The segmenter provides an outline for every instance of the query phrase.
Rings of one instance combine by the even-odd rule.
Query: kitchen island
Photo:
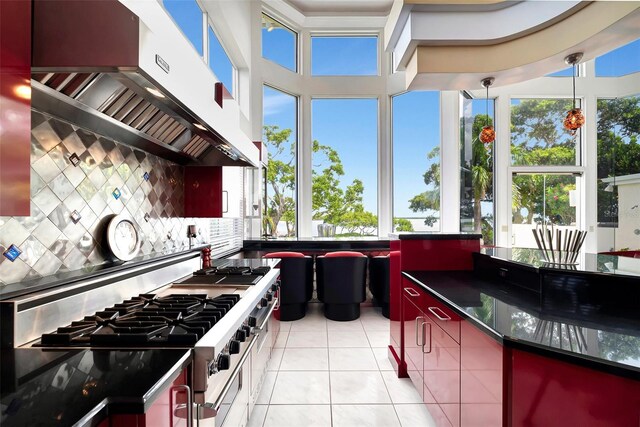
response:
[[[408,374],[439,425],[469,426],[531,425],[560,426],[568,419],[581,426],[616,426],[637,425],[640,418],[640,320],[637,315],[639,305],[640,279],[628,270],[611,274],[603,272],[604,265],[619,260],[599,258],[595,255],[583,257],[582,264],[569,268],[539,264],[536,251],[483,249],[483,253],[474,254],[474,271],[403,271],[403,314],[405,353]],[[562,417],[558,416],[558,403],[562,405]],[[627,299],[619,299],[622,292],[626,293]]]

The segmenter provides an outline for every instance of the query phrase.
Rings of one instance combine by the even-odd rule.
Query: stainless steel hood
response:
[[[180,67],[174,67],[162,56],[164,52],[156,52],[153,63],[167,78],[161,83],[155,78],[141,64],[146,59],[143,55],[154,55],[143,43],[155,46],[173,43],[149,41],[149,31],[139,17],[118,1],[34,0],[32,79],[32,107],[135,147],[183,165],[254,166],[259,155],[253,152],[253,143],[238,130],[226,133],[202,118],[190,106],[189,97],[179,93],[181,88],[175,82],[187,82],[202,91],[210,90],[211,106],[200,103],[199,108],[207,114],[213,112],[222,115],[222,108],[214,97],[215,92],[213,76],[208,80],[194,80],[193,75],[179,75]],[[177,46],[184,40],[175,40]]]

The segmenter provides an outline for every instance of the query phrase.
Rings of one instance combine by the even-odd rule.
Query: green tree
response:
[[[394,230],[400,232],[407,232],[414,231],[414,229],[411,223],[408,219],[402,218],[394,218],[393,222],[394,224]]]
[[[349,234],[372,234],[377,227],[377,216],[364,209],[363,202],[364,184],[357,178],[343,190],[340,186],[340,180],[344,173],[344,168],[337,151],[328,145],[323,145],[314,140],[312,148],[315,161],[312,176],[312,205],[313,219],[345,228]],[[279,223],[285,221],[288,237],[295,233],[295,146],[289,140],[291,129],[281,129],[277,126],[264,126],[264,139],[269,147],[269,162],[267,170],[267,184],[273,193],[265,201],[265,234],[275,234]]]
[[[289,140],[291,133],[291,129],[281,129],[277,126],[264,126],[264,139],[269,145],[268,163],[266,177],[268,185],[272,191],[272,195],[265,200],[265,209],[264,234],[275,235],[277,227],[281,220],[285,222],[287,230],[287,235],[293,235],[295,231],[295,146]]]
[[[434,211],[439,212],[440,208],[440,162],[432,162],[427,170],[423,175],[423,181],[428,189],[420,193],[409,200],[409,209],[415,212],[425,212]],[[427,154],[427,160],[438,159],[440,148],[436,147]],[[431,214],[426,217],[424,221],[425,225],[432,226],[439,218]]]
[[[601,179],[609,177],[640,173],[640,96],[612,99],[599,99],[597,103],[598,111],[597,137],[598,151],[598,164],[597,168],[598,186],[598,221],[604,223],[618,223],[618,213],[617,186],[610,192],[605,191],[607,184],[600,182]]]

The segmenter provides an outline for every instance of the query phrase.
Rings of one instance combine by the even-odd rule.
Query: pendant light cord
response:
[[[576,63],[572,64],[572,71],[573,93],[573,101],[572,105],[573,105],[572,109],[575,109],[576,107],[576,96],[575,81],[576,75],[575,77],[576,69]]]
[[[488,95],[489,85],[487,85],[486,88],[486,126],[489,126],[488,107]]]

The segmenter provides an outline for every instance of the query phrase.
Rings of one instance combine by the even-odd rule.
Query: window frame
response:
[[[206,41],[207,55],[205,55],[205,62],[209,69],[220,82],[221,81],[212,68],[210,62],[209,64],[210,50],[209,30],[210,28],[218,42],[222,48],[230,63],[232,68],[232,87],[227,89],[230,89],[231,95],[235,98],[238,92],[238,70],[227,50],[224,44],[219,36],[213,23],[208,13],[206,13],[207,24],[205,29],[207,36]]]
[[[381,57],[380,34],[371,32],[360,33],[356,32],[344,33],[346,32],[313,32],[309,34],[309,72],[312,77],[341,77],[345,78],[358,77],[379,77],[382,75],[381,70]],[[314,38],[334,38],[338,39],[353,38],[374,38],[376,42],[376,56],[375,60],[376,66],[376,70],[375,74],[313,74],[313,42]]]
[[[266,124],[264,120],[264,92],[265,88],[271,89],[292,97],[295,99],[295,120],[296,128],[292,135],[295,135],[294,142],[294,159],[295,167],[294,177],[295,187],[293,192],[293,196],[295,201],[295,208],[294,212],[295,218],[295,238],[298,238],[300,234],[300,212],[301,208],[300,199],[300,145],[301,127],[300,118],[301,96],[278,87],[278,86],[262,81],[262,96],[263,100],[262,117],[262,132]],[[267,173],[263,178],[265,192],[262,194],[263,200],[263,206],[265,209],[261,216],[264,218],[268,204],[268,188]]]
[[[359,95],[347,96],[323,95],[311,95],[309,98],[310,120],[310,131],[311,141],[314,141],[313,134],[313,100],[376,100],[376,143],[375,147],[376,159],[376,184],[375,192],[376,202],[374,214],[377,218],[375,234],[371,235],[365,235],[360,237],[376,237],[380,238],[380,230],[381,230],[380,215],[381,211],[380,206],[381,193],[380,195],[380,183],[379,179],[380,171],[378,167],[380,160],[380,143],[381,139],[380,124],[381,119],[380,114],[381,104],[381,100],[380,96],[373,95],[369,96],[364,94]],[[313,162],[313,152],[311,152],[311,159],[309,174],[310,179],[314,171]],[[311,180],[310,187],[303,190],[309,193],[311,200],[313,196],[313,188]],[[313,216],[313,208],[311,207],[309,214],[311,219]]]
[[[585,129],[583,126],[579,131],[575,146],[575,163],[570,165],[516,165],[513,163],[512,150],[513,145],[511,137],[511,132],[509,132],[509,141],[508,145],[509,161],[509,170],[518,172],[527,173],[531,170],[534,169],[556,171],[556,172],[561,170],[569,172],[579,169],[584,173],[584,159],[583,159],[585,139]],[[517,96],[509,96],[509,123],[510,129],[512,124],[512,116],[513,100],[527,100],[531,99],[544,100],[566,100],[571,101],[572,97],[558,97],[543,95],[519,95]],[[576,96],[576,103],[578,107],[583,109],[583,114],[585,113],[583,107],[586,102],[585,98]],[[547,77],[551,79],[556,77]]]
[[[202,4],[200,0],[191,0],[196,4],[200,10],[202,14],[202,19],[201,26],[203,27],[202,32],[202,52],[201,56],[196,47],[185,33],[174,17],[171,13],[167,8],[165,4],[165,0],[161,0],[162,7],[165,11],[170,19],[172,20],[176,27],[181,33],[186,41],[190,43],[195,52],[206,62],[206,58],[208,51],[208,46],[207,29],[204,23],[208,22],[208,14]]]
[[[262,36],[262,29],[261,27],[260,48],[261,58],[279,66],[294,73],[299,74],[301,69],[300,56],[300,32],[295,30],[291,25],[283,23],[283,19],[276,17],[271,11],[263,10],[261,12],[261,22],[263,17],[266,17],[279,24],[284,29],[293,34],[294,38],[294,70],[291,69],[271,59],[264,56],[264,39]]]

